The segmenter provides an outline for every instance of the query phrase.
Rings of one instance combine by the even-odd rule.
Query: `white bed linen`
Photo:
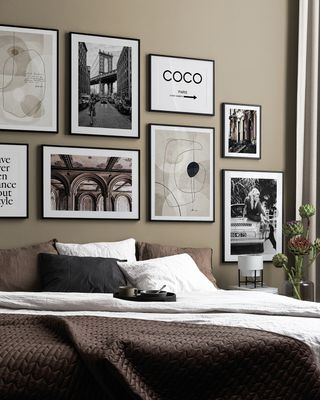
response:
[[[259,329],[286,335],[301,340],[310,346],[320,367],[320,304],[316,303],[301,301],[286,297],[267,293],[217,290],[216,292],[204,293],[195,292],[177,294],[177,302],[133,302],[113,298],[111,294],[54,293],[42,292],[0,292],[0,313],[63,315],[90,315],[102,317],[133,318],[152,320],[185,322],[200,324],[212,324]]]

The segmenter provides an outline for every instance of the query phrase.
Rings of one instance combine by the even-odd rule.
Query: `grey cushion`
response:
[[[39,270],[43,291],[64,292],[80,292],[91,293],[95,292],[106,293],[112,293],[117,291],[120,286],[126,285],[126,280],[117,263],[118,260],[113,258],[93,257],[86,257],[44,254],[39,254]]]

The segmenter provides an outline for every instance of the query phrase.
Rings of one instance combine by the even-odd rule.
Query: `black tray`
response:
[[[120,299],[132,301],[147,302],[153,301],[162,302],[175,302],[176,300],[176,294],[171,292],[167,292],[167,294],[165,297],[153,296],[147,295],[149,296],[143,296],[138,293],[136,296],[128,296],[130,297],[124,296],[120,296],[118,292],[117,292],[113,294],[114,299],[115,298],[119,298]]]

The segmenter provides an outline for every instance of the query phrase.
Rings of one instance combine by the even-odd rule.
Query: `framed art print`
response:
[[[139,138],[139,74],[140,40],[134,39],[76,33],[71,33],[71,134],[111,136],[133,138]]]
[[[271,261],[274,255],[282,252],[283,197],[283,172],[250,171],[228,170],[223,170],[223,196],[224,218],[224,229],[223,262],[237,262],[239,254],[262,254],[265,261]]]
[[[214,87],[214,60],[209,60],[168,56],[149,54],[150,70],[150,111],[156,111],[206,115],[214,115],[215,110],[214,97],[215,88]]]
[[[4,25],[0,25],[0,130],[25,131],[58,132],[58,113],[57,109],[58,93],[58,31],[52,29],[32,28]]]
[[[28,218],[28,144],[17,144],[1,143],[0,146],[0,218]]]
[[[139,150],[132,150],[76,147],[51,146],[42,145],[43,155],[43,218],[111,219],[130,219],[135,220],[139,219],[139,170],[140,154]]]
[[[179,221],[214,222],[214,129],[201,127],[166,125],[150,124],[150,172],[151,186],[150,219],[156,221]]]
[[[223,157],[261,159],[261,106],[257,105],[247,105],[223,103],[223,116],[224,120],[223,125]]]

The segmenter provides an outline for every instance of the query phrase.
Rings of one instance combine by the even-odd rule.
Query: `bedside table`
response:
[[[258,285],[255,289],[253,285],[241,285],[240,287],[237,285],[232,285],[227,288],[230,290],[237,290],[252,291],[265,292],[274,294],[278,294],[278,288],[274,287],[270,287],[265,285],[263,287],[259,286]]]

